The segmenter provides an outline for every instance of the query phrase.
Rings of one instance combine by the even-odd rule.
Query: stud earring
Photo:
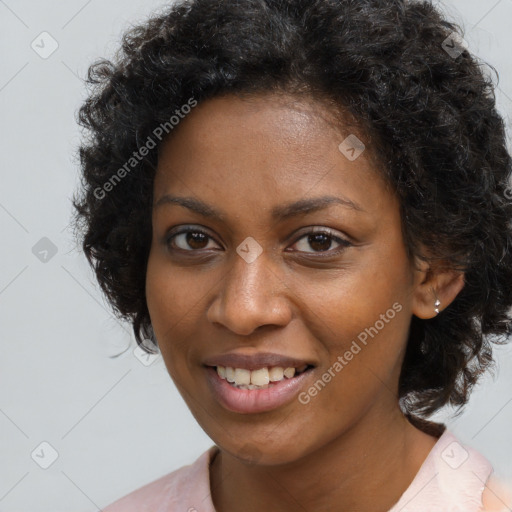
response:
[[[434,305],[434,310],[437,316],[438,313],[439,315],[439,307],[441,304],[441,303],[435,291],[436,290],[432,290],[434,294],[436,299]]]

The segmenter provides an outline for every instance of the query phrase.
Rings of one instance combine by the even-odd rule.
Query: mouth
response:
[[[212,366],[216,371],[219,377],[227,382],[234,388],[246,390],[254,390],[265,389],[275,386],[280,382],[286,379],[292,379],[312,369],[312,365],[304,364],[299,367],[284,367],[280,366],[264,367],[252,370],[244,368],[237,368],[220,366]]]
[[[277,366],[264,367],[252,369],[220,366],[205,366],[208,383],[214,397],[221,406],[229,411],[241,414],[254,414],[273,410],[290,403],[293,399],[305,385],[306,381],[310,379],[314,371],[314,366],[309,364],[303,364],[298,367],[291,366],[287,367]]]

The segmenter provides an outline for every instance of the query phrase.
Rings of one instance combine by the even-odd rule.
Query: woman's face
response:
[[[146,293],[152,325],[168,371],[197,421],[219,447],[238,458],[272,464],[290,462],[318,450],[362,421],[385,422],[398,412],[397,387],[412,311],[412,294],[417,280],[407,256],[402,236],[398,201],[385,186],[370,159],[371,146],[351,151],[350,140],[338,147],[352,132],[327,122],[325,107],[315,101],[269,95],[243,100],[229,95],[208,100],[194,108],[162,145],[154,184],[153,235],[147,270]],[[238,382],[271,383],[268,388],[240,389],[228,382],[234,378]],[[305,372],[288,379],[278,367],[299,369],[309,364]],[[219,376],[215,366],[234,368],[220,371],[229,378]]]

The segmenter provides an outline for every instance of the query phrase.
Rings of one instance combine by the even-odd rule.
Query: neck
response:
[[[413,480],[421,465],[438,439],[425,433],[412,426],[397,407],[395,414],[385,422],[380,418],[365,418],[323,447],[292,463],[275,466],[256,466],[248,465],[223,451],[217,454],[210,468],[212,498],[217,512],[233,512],[241,510],[253,512],[268,508],[274,512],[290,512],[302,507],[317,512],[336,510],[343,511],[374,512],[378,510],[389,510],[397,501]]]

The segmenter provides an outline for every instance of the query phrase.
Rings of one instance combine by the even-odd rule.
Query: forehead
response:
[[[350,115],[340,121],[339,110],[325,102],[306,97],[267,94],[241,98],[231,95],[214,98],[199,104],[179,124],[159,149],[159,158],[155,183],[155,203],[164,192],[198,193],[206,194],[211,198],[230,200],[235,196],[245,198],[247,202],[258,201],[260,205],[267,198],[272,204],[304,197],[346,192],[354,202],[364,202],[364,196],[370,196],[371,203],[377,201],[386,183],[376,178],[379,174],[373,162],[370,146],[355,160],[351,161],[340,151],[339,146],[347,137],[357,134],[364,139]]]
[[[276,145],[280,143],[289,144],[297,139],[306,144],[321,135],[325,138],[334,135],[337,141],[341,136],[355,133],[359,131],[358,123],[352,115],[332,100],[315,98],[304,94],[298,95],[290,95],[283,93],[262,93],[240,95],[228,94],[208,99],[202,102],[187,115],[160,146],[160,151],[165,153],[165,148],[172,144],[173,139],[186,139],[189,144],[197,143],[203,145],[205,141],[214,142],[229,142],[240,143],[240,139],[250,134],[262,138],[269,138]],[[227,134],[230,140],[225,140]]]

